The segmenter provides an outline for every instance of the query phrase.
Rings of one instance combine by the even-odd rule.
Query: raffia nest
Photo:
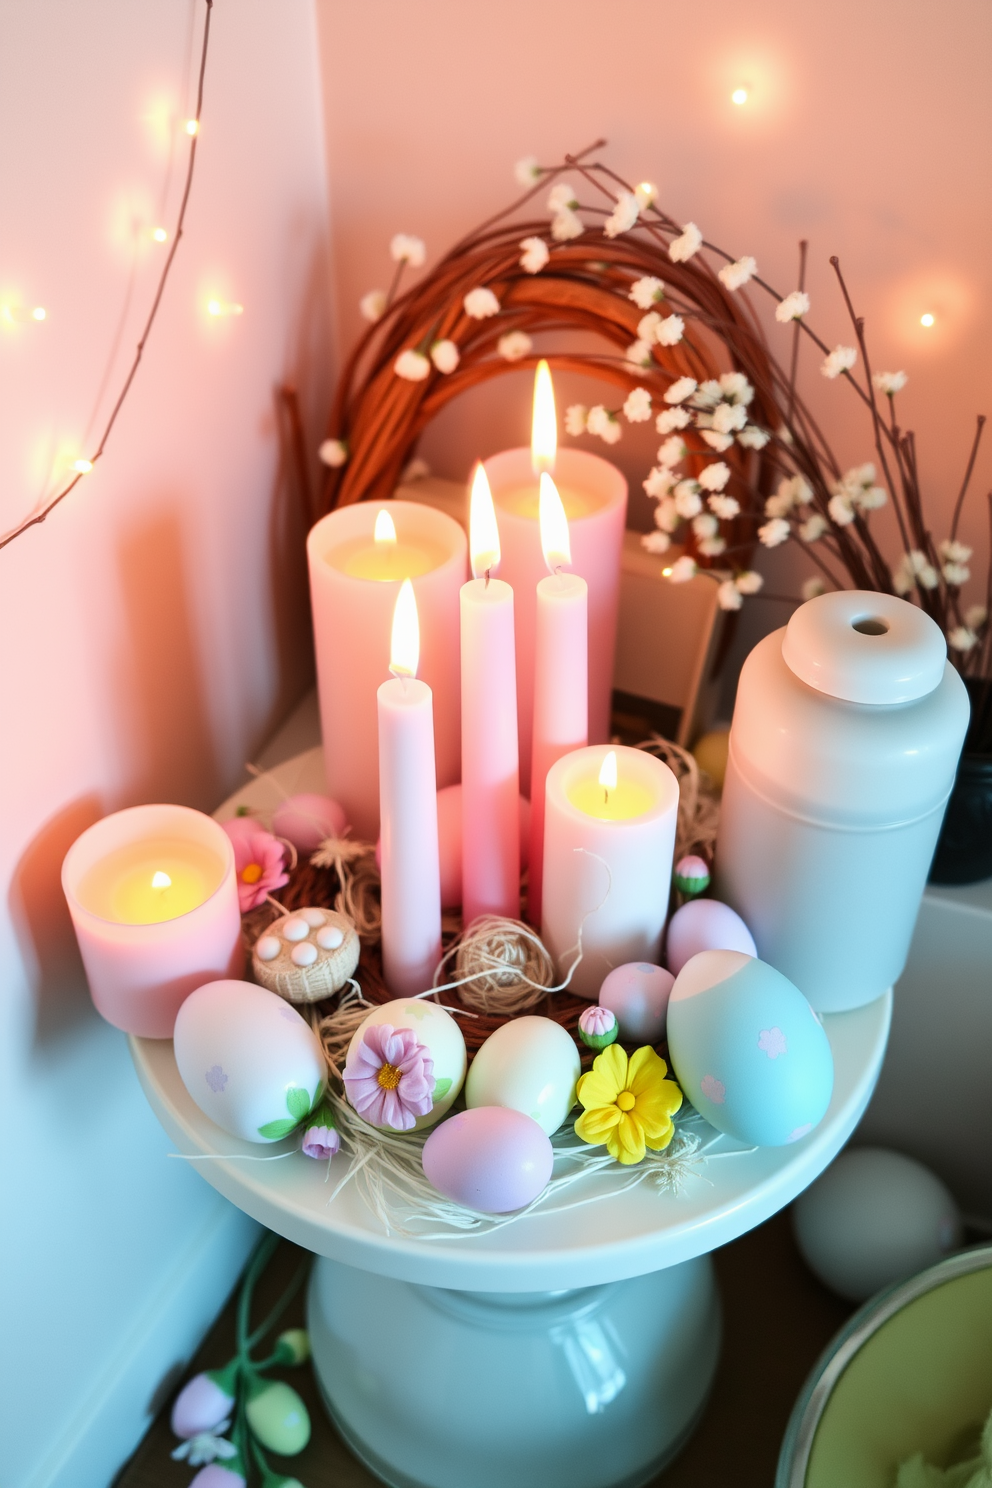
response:
[[[326,476],[323,509],[391,497],[427,426],[455,397],[485,381],[538,363],[534,351],[510,360],[498,350],[502,339],[514,331],[541,337],[544,348],[556,333],[587,332],[606,344],[603,351],[543,350],[553,369],[582,373],[613,384],[620,390],[620,405],[633,388],[647,388],[655,411],[667,407],[663,395],[673,382],[688,375],[700,383],[729,371],[742,371],[756,391],[748,416],[768,430],[779,427],[775,375],[757,318],[746,296],[729,293],[701,252],[686,262],[673,262],[668,249],[683,229],[654,205],[642,214],[634,228],[615,238],[605,235],[603,221],[616,205],[616,184],[631,189],[604,166],[567,156],[562,165],[542,170],[539,182],[516,202],[463,238],[416,284],[390,301],[380,319],[359,339],[343,371],[329,418],[328,437],[344,445],[345,462]],[[629,297],[633,283],[649,277],[664,281],[664,298],[655,309],[680,315],[686,324],[683,339],[672,347],[652,346],[649,366],[635,365],[625,358],[646,312]],[[563,175],[577,171],[601,198],[581,207],[583,231],[568,242],[556,241],[550,220],[526,215],[533,197]],[[735,444],[720,456],[732,467],[727,493],[736,496],[743,510],[760,510],[775,472],[771,457]],[[402,352],[415,349],[427,358],[438,341],[453,341],[460,355],[456,369],[445,374],[432,365],[425,379],[412,382],[394,368]],[[714,453],[695,428],[682,431],[689,452],[685,465],[693,476]],[[479,287],[490,290],[499,304],[499,312],[481,320],[466,313],[465,296]],[[739,552],[753,543],[754,521],[745,515],[720,529]],[[521,243],[529,237],[542,240],[550,255],[537,273],[523,268]]]

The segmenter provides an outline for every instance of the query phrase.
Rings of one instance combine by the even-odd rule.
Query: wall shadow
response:
[[[213,740],[191,610],[182,529],[176,512],[161,509],[124,534],[119,550],[121,588],[126,617],[127,646],[122,658],[122,692],[136,773],[128,774],[127,793],[131,801],[150,801],[165,798],[212,810],[220,796],[221,779]]]
[[[95,793],[89,793],[68,804],[48,820],[28,844],[13,871],[10,894],[10,910],[23,961],[33,986],[35,1008],[34,1043],[36,1049],[47,1048],[74,1031],[83,1023],[97,1018],[90,999],[84,969],[61,885],[61,868],[66,852],[79,835],[103,815],[103,805]]]

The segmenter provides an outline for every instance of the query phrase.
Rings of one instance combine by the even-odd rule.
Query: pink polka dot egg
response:
[[[668,1004],[668,1043],[673,1069],[686,1098],[713,1127],[749,1146],[780,1146],[799,1141],[816,1128],[828,1110],[833,1088],[833,1058],[825,1029],[800,991],[786,977],[763,961],[736,950],[706,950],[690,958],[676,978]]]

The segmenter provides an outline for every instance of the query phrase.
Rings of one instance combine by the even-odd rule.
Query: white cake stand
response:
[[[131,1039],[134,1062],[148,1099],[169,1136],[212,1185],[256,1220],[318,1255],[309,1296],[309,1324],[317,1375],[331,1416],[357,1456],[392,1488],[628,1488],[648,1481],[681,1446],[703,1407],[719,1354],[720,1321],[709,1253],[759,1224],[792,1200],[825,1168],[850,1136],[872,1093],[884,1055],[891,1012],[891,991],[870,1006],[824,1018],[835,1061],[835,1088],[829,1112],[815,1132],[788,1148],[743,1150],[724,1137],[708,1148],[706,1161],[677,1197],[641,1186],[560,1213],[533,1213],[491,1234],[422,1240],[387,1234],[351,1184],[330,1202],[324,1167],[295,1152],[280,1162],[258,1162],[259,1147],[229,1137],[198,1110],[179,1078],[170,1041]],[[324,789],[319,751],[295,758],[221,808],[223,818],[240,802],[258,808],[277,803],[283,791]]]

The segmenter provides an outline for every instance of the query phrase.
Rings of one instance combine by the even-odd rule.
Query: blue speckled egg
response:
[[[833,1059],[826,1033],[806,999],[788,979],[766,963],[738,951],[709,950],[691,957],[676,979],[669,1001],[667,1031],[672,1065],[685,1096],[706,1120],[723,1132],[753,1146],[781,1146],[801,1139],[820,1123],[828,1108],[833,1088]]]

